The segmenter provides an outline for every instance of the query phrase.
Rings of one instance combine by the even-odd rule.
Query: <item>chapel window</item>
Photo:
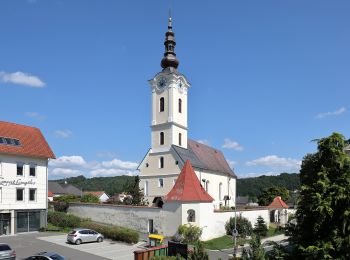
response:
[[[192,209],[191,209],[187,211],[188,216],[187,217],[187,221],[190,222],[195,222],[195,211]]]

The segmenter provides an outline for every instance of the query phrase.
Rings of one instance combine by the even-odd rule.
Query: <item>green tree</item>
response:
[[[287,201],[290,197],[289,192],[289,190],[285,189],[287,188],[274,186],[275,187],[270,187],[263,190],[262,194],[258,196],[258,204],[261,206],[266,206],[270,204],[273,200],[276,197],[280,195],[283,201]]]
[[[208,255],[204,249],[204,247],[202,243],[198,240],[193,250],[193,252],[188,255],[188,259],[191,260],[209,260],[209,256]]]
[[[258,216],[257,221],[254,226],[254,230],[253,230],[255,234],[261,237],[265,237],[267,235],[268,229],[266,224],[263,218],[261,217],[263,216]]]
[[[293,239],[297,247],[299,253],[303,259],[350,259],[350,157],[343,151],[346,145],[346,141],[342,135],[334,132],[331,136],[318,140],[318,152],[306,155],[303,160],[300,173],[301,191],[296,215],[297,217],[297,224],[294,232]]]
[[[237,218],[236,224],[236,228],[240,237],[245,238],[251,235],[253,231],[252,225],[251,225],[250,221],[243,217],[239,215]],[[225,227],[227,235],[232,235],[232,232],[235,226],[234,225],[235,219],[236,218],[232,217],[226,222]]]
[[[241,259],[246,260],[264,260],[265,258],[265,252],[261,244],[260,237],[255,235],[253,235],[251,240],[249,242],[249,249],[245,249],[243,250]]]
[[[124,200],[125,204],[132,205],[146,205],[148,204],[144,197],[143,191],[140,189],[139,184],[140,180],[139,176],[135,176],[133,182],[129,183],[125,186],[124,190],[126,194],[131,195],[131,199],[128,199]]]
[[[200,238],[202,234],[202,229],[199,227],[191,225],[180,225],[178,228],[177,232],[180,237],[180,241],[186,243],[193,243],[200,240]]]
[[[99,198],[96,196],[92,194],[86,194],[82,196],[81,201],[81,202],[92,203],[99,203]]]

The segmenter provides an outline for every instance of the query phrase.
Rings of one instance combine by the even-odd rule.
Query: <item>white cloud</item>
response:
[[[57,137],[66,139],[71,137],[72,136],[72,132],[69,130],[56,130],[55,132],[55,136]]]
[[[57,167],[69,167],[82,166],[86,165],[86,162],[83,157],[74,155],[72,156],[62,156],[56,159],[50,161],[50,166]]]
[[[335,111],[331,111],[322,113],[319,113],[319,114],[315,116],[315,118],[320,119],[330,116],[338,116],[344,113],[345,111],[346,113],[346,108],[344,107],[343,107],[339,108],[339,109]]]
[[[46,117],[42,115],[37,112],[26,112],[25,114],[27,117],[36,119],[40,120],[44,120],[45,118]]]
[[[113,168],[130,169],[136,169],[138,165],[137,163],[126,161],[122,161],[118,159],[114,159],[110,161],[105,161],[101,163],[102,166],[108,168]]]
[[[263,157],[250,161],[246,162],[246,165],[251,166],[263,166],[280,169],[289,170],[299,170],[301,165],[301,161],[296,159],[289,158],[279,157],[275,155],[270,155]]]
[[[13,73],[7,73],[3,71],[0,71],[0,83],[9,83],[13,84],[29,86],[30,87],[41,88],[45,86],[46,84],[39,77],[31,75],[30,74],[18,71]]]
[[[209,140],[205,139],[199,139],[201,140],[197,140],[197,142],[205,145],[209,145],[210,144]]]
[[[49,166],[49,172],[50,176],[54,176],[56,178],[65,178],[70,176],[85,175],[86,177],[107,176],[116,176],[125,175],[132,176],[137,175],[138,171],[136,169],[138,165],[137,163],[129,161],[123,161],[119,159],[115,158],[113,160],[100,162],[96,161],[86,161],[82,156],[74,155],[72,156],[62,156],[54,160],[50,161]]]
[[[233,169],[235,165],[237,165],[238,162],[236,161],[227,160],[228,165],[229,163],[230,168],[232,168]]]
[[[242,146],[237,142],[228,138],[227,138],[225,139],[224,140],[224,145],[223,143],[222,148],[231,149],[238,151],[242,151],[244,149],[243,146]]]

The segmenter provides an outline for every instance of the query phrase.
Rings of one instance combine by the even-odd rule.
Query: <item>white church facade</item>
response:
[[[187,115],[188,103],[188,96],[190,84],[184,75],[177,70],[179,63],[174,50],[176,44],[172,27],[171,18],[169,18],[168,29],[165,36],[165,50],[164,57],[161,62],[163,70],[157,74],[153,79],[149,80],[152,96],[151,144],[151,147],[142,161],[138,168],[140,172],[140,187],[144,192],[145,197],[151,205],[158,206],[162,206],[164,198],[173,187],[186,161],[189,160],[202,186],[210,195],[214,199],[213,203],[213,207],[217,209],[221,206],[234,206],[234,200],[236,193],[236,175],[229,166],[222,152],[216,149],[192,140],[188,139],[188,119]]]

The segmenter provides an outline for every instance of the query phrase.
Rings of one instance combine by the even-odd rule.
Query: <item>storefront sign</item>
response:
[[[35,185],[35,183],[33,179],[28,180],[24,180],[19,178],[20,179],[10,180],[4,180],[4,178],[2,177],[0,177],[0,186],[14,186],[25,185],[23,186],[30,185]]]

